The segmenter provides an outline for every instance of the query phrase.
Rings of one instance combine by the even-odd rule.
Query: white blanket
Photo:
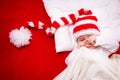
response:
[[[109,59],[101,55],[97,54],[89,53],[91,52],[87,50],[89,49],[84,48],[80,48],[82,49],[77,52],[80,54],[76,54],[74,57],[74,59],[72,63],[62,72],[56,77],[55,76],[54,80],[119,80],[120,78],[119,73],[120,75],[119,67],[116,65],[119,65],[120,64],[119,60],[120,62],[120,56],[116,55],[116,58],[115,56],[111,59]],[[119,61],[119,64],[118,63]]]

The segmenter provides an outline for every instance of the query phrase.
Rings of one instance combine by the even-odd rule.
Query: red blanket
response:
[[[19,49],[12,45],[9,40],[9,33],[12,29],[19,28],[23,25],[25,25],[27,21],[32,21],[36,22],[39,21],[39,20],[44,22],[45,23],[50,24],[50,21],[48,16],[46,12],[43,4],[41,0],[1,0],[0,3],[0,38],[1,36],[0,43],[0,80],[52,80],[57,74],[63,70],[66,66],[64,62],[65,57],[68,55],[68,52],[65,52],[58,54],[55,52],[55,47],[54,38],[50,38],[47,36],[46,35],[44,30],[31,30],[33,35],[32,37],[31,44],[22,48]]]

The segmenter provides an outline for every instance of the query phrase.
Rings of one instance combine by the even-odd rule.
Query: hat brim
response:
[[[100,35],[100,32],[98,30],[94,29],[88,29],[86,30],[82,30],[77,32],[73,34],[74,38],[76,39],[81,36],[89,34],[98,35]]]

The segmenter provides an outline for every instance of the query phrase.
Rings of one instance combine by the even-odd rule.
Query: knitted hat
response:
[[[80,16],[77,20],[73,29],[73,35],[75,38],[76,39],[80,36],[90,34],[99,35],[100,34],[100,30],[98,28],[97,24],[97,20],[96,16],[88,15],[83,15],[81,16]]]

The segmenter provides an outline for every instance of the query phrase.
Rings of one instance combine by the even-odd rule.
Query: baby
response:
[[[98,21],[96,17],[97,16],[90,15],[84,16],[84,15],[80,17],[77,20],[73,29],[73,36],[75,40],[75,47],[74,49],[65,60],[66,64],[69,64],[73,58],[72,57],[76,54],[78,53],[74,52],[82,47],[84,47],[91,50],[93,54],[94,53],[101,54],[103,56],[109,57],[109,55],[113,53],[118,49],[119,45],[119,43],[117,41],[109,39],[108,37],[107,39],[107,36],[102,35],[101,36],[100,31],[98,27],[97,21]]]
[[[111,59],[109,59],[109,55],[110,55],[118,50],[119,44],[116,40],[112,40],[108,38],[106,37],[108,36],[104,36],[100,34],[100,31],[97,24],[97,20],[96,16],[90,15],[81,15],[77,20],[77,21],[74,26],[73,31],[73,35],[75,42],[75,47],[71,53],[68,56],[65,61],[67,65],[67,66],[59,75],[54,78],[54,80],[119,80],[120,77],[119,76],[120,72],[118,72],[119,70],[118,65]]]

